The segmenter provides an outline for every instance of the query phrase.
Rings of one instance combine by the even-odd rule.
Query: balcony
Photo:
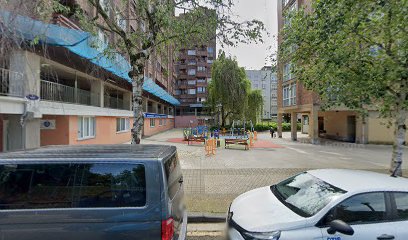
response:
[[[118,109],[122,109],[129,110],[124,107],[126,107],[124,103],[123,99],[117,97],[113,97],[106,95],[104,97],[104,107],[109,108]]]
[[[58,83],[42,80],[41,81],[41,87],[40,91],[41,99],[44,100],[59,102],[73,103],[76,104],[92,106],[100,106],[100,99],[99,94],[92,93],[89,91],[69,86],[63,85]]]
[[[23,80],[24,75],[22,73],[10,71],[11,70],[0,68],[0,95],[19,97],[23,97],[24,93],[24,78]]]

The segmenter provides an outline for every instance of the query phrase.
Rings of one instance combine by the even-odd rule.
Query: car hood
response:
[[[255,232],[264,232],[294,229],[304,227],[307,223],[307,219],[298,215],[288,208],[277,199],[269,187],[263,187],[245,193],[237,197],[232,203],[230,209],[232,213],[232,220],[241,227],[248,231]]]

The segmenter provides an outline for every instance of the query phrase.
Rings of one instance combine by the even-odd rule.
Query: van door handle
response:
[[[391,235],[384,234],[376,238],[379,240],[390,240],[395,239],[395,237]]]

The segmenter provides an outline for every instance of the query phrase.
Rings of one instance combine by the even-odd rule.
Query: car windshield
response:
[[[304,217],[309,217],[314,215],[327,205],[331,201],[336,197],[337,197],[347,192],[346,191],[331,185],[318,178],[315,177],[308,173],[303,173],[283,181],[278,184],[271,187],[271,189],[275,196],[286,206],[296,213]]]

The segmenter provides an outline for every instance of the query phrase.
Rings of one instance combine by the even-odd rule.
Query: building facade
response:
[[[261,90],[264,102],[263,107],[263,112],[261,118],[263,120],[276,120],[278,111],[277,104],[277,78],[276,73],[272,71],[272,67],[268,66],[264,66],[261,70],[246,70],[247,77],[251,82],[251,89]]]
[[[54,14],[51,23],[38,21],[33,18],[1,9],[0,18],[1,25],[15,36],[19,36],[21,44],[9,49],[0,58],[0,151],[6,151],[38,147],[48,145],[112,144],[125,143],[131,141],[132,115],[132,90],[131,81],[127,75],[129,64],[125,56],[116,53],[114,58],[104,56],[103,49],[93,46],[94,41],[114,44],[114,37],[100,34],[94,39],[90,33],[82,31],[78,22],[62,14]],[[169,46],[167,54],[152,57],[145,70],[145,82],[143,86],[144,136],[149,136],[174,127],[174,109],[179,103],[173,96],[175,75],[172,56],[172,50]],[[65,1],[71,4],[79,4],[86,13],[94,12],[86,1]],[[123,28],[130,32],[138,24],[128,21],[123,23]],[[105,1],[109,10],[114,11],[115,1]],[[34,47],[28,43],[35,40],[41,34],[40,43]],[[8,38],[7,32],[1,32],[2,38]],[[131,15],[132,7],[128,6],[127,11]]]
[[[175,95],[180,102],[180,106],[176,108],[176,127],[185,127],[203,125],[210,118],[204,107],[204,103],[207,99],[208,93],[208,84],[211,80],[211,67],[213,62],[216,58],[216,45],[215,40],[207,44],[197,45],[180,50],[178,54],[178,59],[176,65],[177,77]]]
[[[319,142],[319,138],[327,138],[342,141],[358,143],[375,143],[388,144],[393,142],[393,134],[394,130],[393,126],[387,127],[387,120],[379,118],[379,114],[376,110],[369,111],[365,120],[356,112],[346,108],[339,108],[323,111],[321,110],[319,97],[316,93],[309,91],[297,80],[295,75],[291,72],[292,64],[290,61],[284,62],[278,59],[278,135],[282,138],[282,123],[284,115],[289,116],[291,124],[295,126],[300,116],[302,128],[302,133],[308,134],[312,142]],[[302,7],[307,11],[311,11],[311,0],[279,0],[278,5],[278,27],[279,31],[278,38],[278,46],[285,40],[282,31],[285,25],[290,23],[288,16],[288,12],[297,10]],[[292,140],[297,140],[297,130],[292,127],[291,136]],[[406,136],[406,142],[408,142],[408,136]]]

